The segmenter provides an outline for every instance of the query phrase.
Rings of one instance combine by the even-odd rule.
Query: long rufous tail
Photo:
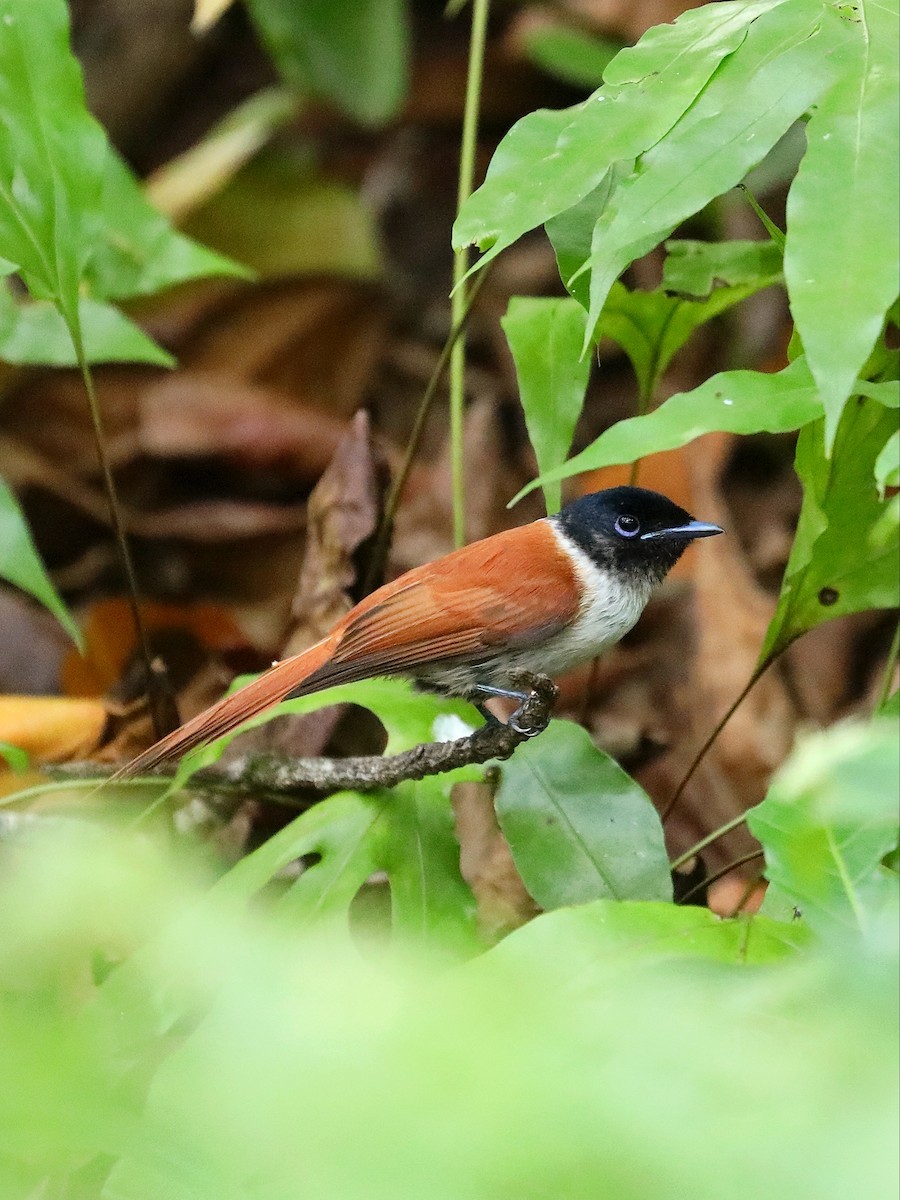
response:
[[[202,743],[212,741],[230,732],[247,720],[271,707],[302,686],[303,682],[327,663],[334,651],[338,640],[332,635],[315,644],[303,652],[277,663],[251,683],[208,708],[134,758],[112,776],[113,780],[129,778],[137,774],[151,771],[165,762],[190,750]],[[326,682],[309,687],[312,692],[328,686]]]

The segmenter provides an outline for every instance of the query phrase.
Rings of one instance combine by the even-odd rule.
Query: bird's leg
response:
[[[547,722],[534,724],[530,720],[529,707],[537,701],[549,706],[555,701],[558,690],[555,684],[545,676],[522,672],[512,680],[523,684],[528,690],[519,690],[484,684],[475,684],[473,690],[477,693],[490,697],[499,697],[516,701],[517,707],[506,722],[514,731],[528,737],[532,737],[543,731]],[[490,723],[497,723],[497,718],[479,705],[478,708]]]
[[[486,697],[498,697],[517,701],[517,707],[509,722],[512,728],[517,729],[512,720],[528,699],[528,694],[485,684],[474,684],[473,691]],[[476,708],[485,720],[487,726],[496,726],[504,724],[501,720],[483,704],[475,703]]]

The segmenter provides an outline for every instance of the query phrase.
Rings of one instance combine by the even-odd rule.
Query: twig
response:
[[[680,897],[677,903],[684,904],[698,891],[703,887],[708,887],[723,877],[739,867],[764,856],[764,852],[760,849],[746,854],[728,864],[703,880]]]
[[[716,725],[695,756],[673,795],[659,816],[664,824],[671,815],[693,775],[720,734],[752,689],[778,655],[770,657],[756,668],[739,695]]]
[[[526,683],[531,691],[506,724],[488,723],[468,736],[444,743],[424,743],[395,756],[364,756],[334,759],[324,758],[293,759],[273,754],[248,754],[200,771],[191,777],[190,784],[213,788],[225,786],[246,793],[264,792],[271,798],[294,797],[297,792],[312,791],[328,792],[346,789],[369,791],[391,788],[404,781],[420,779],[462,767],[510,757],[518,745],[546,730],[558,691],[555,684],[542,676],[529,676]],[[164,774],[169,777],[175,769],[170,768]],[[94,776],[103,773],[93,766]],[[76,764],[80,774],[85,764]]]
[[[162,738],[178,725],[178,714],[163,663],[152,654],[147,631],[141,613],[136,576],[107,448],[101,412],[84,346],[80,323],[75,319],[67,319],[67,324],[87,397],[96,449],[105,489],[115,541],[121,566],[125,576],[128,600],[139,650],[144,663],[150,716],[156,738]]]
[[[884,669],[875,704],[874,711],[878,711],[890,697],[900,652],[900,622],[898,622],[893,637]]]
[[[699,841],[678,857],[671,861],[670,870],[677,870],[688,862],[715,841],[721,837],[745,824],[747,820],[748,814],[744,812],[716,829]]]

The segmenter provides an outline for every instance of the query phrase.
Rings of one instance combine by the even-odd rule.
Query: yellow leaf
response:
[[[106,710],[102,702],[96,699],[16,696],[1,696],[0,701],[0,740],[25,750],[33,762],[59,762],[78,758],[92,752],[98,744],[107,718]]]

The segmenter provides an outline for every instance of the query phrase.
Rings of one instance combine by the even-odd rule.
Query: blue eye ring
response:
[[[624,514],[617,518],[614,525],[615,532],[621,536],[628,539],[634,538],[638,536],[641,528],[639,519],[629,514]]]

